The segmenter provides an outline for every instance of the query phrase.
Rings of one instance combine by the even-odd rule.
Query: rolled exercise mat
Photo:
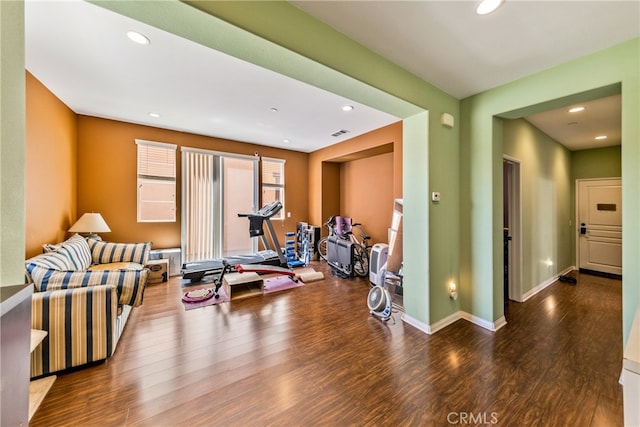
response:
[[[305,272],[299,275],[300,280],[305,283],[316,281],[324,279],[324,276],[322,272],[318,272],[315,271],[311,272]]]
[[[300,278],[301,275],[306,273],[315,272],[315,269],[311,267],[304,267],[302,268],[298,268],[293,271],[296,273],[296,278]]]

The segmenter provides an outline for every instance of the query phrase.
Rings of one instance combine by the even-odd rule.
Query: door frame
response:
[[[516,158],[503,154],[503,169],[505,163],[511,165],[507,173],[508,180],[512,185],[508,186],[509,191],[508,198],[509,202],[507,207],[509,219],[509,233],[511,240],[509,247],[509,263],[508,267],[509,291],[509,299],[519,302],[523,302],[523,297],[522,284],[523,280],[522,271],[522,198],[521,161]]]
[[[622,186],[622,177],[602,177],[600,178],[580,178],[575,180],[575,194],[574,199],[575,207],[574,205],[575,227],[574,229],[575,233],[575,266],[576,270],[580,271],[580,222],[579,211],[580,207],[579,190],[579,186],[580,182],[595,181],[616,180],[620,180]]]

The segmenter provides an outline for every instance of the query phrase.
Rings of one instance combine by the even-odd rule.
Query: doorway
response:
[[[576,247],[579,270],[587,272],[609,275],[620,278],[622,274],[622,193],[620,177],[609,179],[579,179],[576,183],[576,220],[578,227]]]
[[[521,194],[520,161],[509,156],[503,155],[503,234],[504,256],[504,302],[511,300],[522,302],[522,249],[521,226]]]

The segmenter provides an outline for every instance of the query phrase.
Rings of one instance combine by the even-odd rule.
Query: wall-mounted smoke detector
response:
[[[331,134],[331,136],[336,137],[338,137],[350,132],[350,131],[343,129],[341,129]]]

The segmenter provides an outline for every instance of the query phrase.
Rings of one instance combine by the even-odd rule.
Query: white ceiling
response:
[[[88,3],[77,1],[27,1],[25,5],[27,69],[41,81],[76,113],[309,152],[394,122],[397,118],[234,58]],[[469,96],[633,38],[640,36],[640,1],[530,1],[508,0],[494,14],[481,17],[474,14],[475,1],[313,1],[291,2],[297,7],[457,98]],[[554,113],[526,117],[546,133],[563,143],[577,140],[592,142],[594,133],[600,134],[620,124],[619,98],[594,102],[584,111],[601,112],[593,116],[583,115],[578,125],[567,126],[567,118]],[[134,45],[124,35],[131,28],[143,32],[152,40],[149,46]],[[345,113],[339,108],[345,104],[355,105],[353,112]],[[341,128],[351,131],[337,138],[330,135]],[[148,112],[158,112],[162,117],[150,118]],[[611,144],[615,137],[609,137],[605,142]]]
[[[554,1],[507,0],[492,14],[480,16],[474,12],[478,1],[291,1],[294,5],[358,42],[457,98],[461,99],[636,37],[640,35],[640,2],[636,0],[626,1]]]
[[[25,2],[26,68],[62,101],[76,113],[264,145],[310,152],[395,122],[398,118],[225,54],[83,1],[29,1]],[[132,43],[125,34],[131,30],[142,32],[152,41],[148,46]],[[342,111],[342,105],[355,106],[351,112]],[[336,137],[331,135],[340,130],[349,131]],[[158,113],[160,118],[150,117],[148,113]]]
[[[572,105],[559,109],[539,113],[526,117],[525,119],[540,129],[544,129],[545,133],[557,141],[561,141],[569,149],[573,151],[598,147],[621,145],[621,95],[613,95],[595,100]],[[583,111],[571,113],[570,109],[577,106],[584,107]],[[602,140],[595,140],[595,136],[607,136]]]

